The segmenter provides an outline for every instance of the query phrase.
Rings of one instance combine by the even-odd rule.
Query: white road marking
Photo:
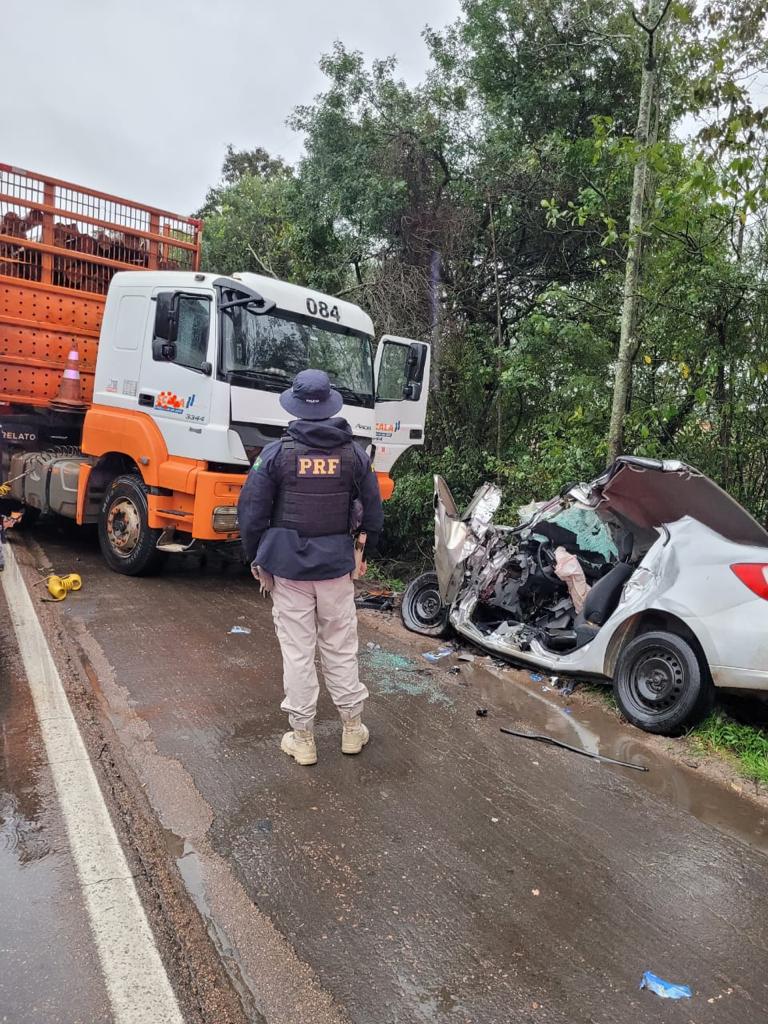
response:
[[[159,954],[128,865],[115,832],[88,755],[33,604],[11,549],[6,545],[6,569],[0,576],[30,687],[72,853],[116,1024],[183,1024],[183,1018]]]

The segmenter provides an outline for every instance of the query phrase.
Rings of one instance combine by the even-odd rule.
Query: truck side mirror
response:
[[[176,360],[177,351],[175,342],[171,342],[167,341],[163,338],[154,338],[152,342],[152,352],[154,361],[168,361],[172,362]]]
[[[412,343],[409,347],[408,355],[405,368],[406,372],[406,380],[403,391],[403,400],[418,401],[421,396],[427,352],[426,347],[420,344]]]
[[[160,292],[156,297],[156,310],[154,330],[154,338],[171,343],[176,342],[178,329],[178,293],[170,292]],[[154,358],[169,358],[156,356]]]

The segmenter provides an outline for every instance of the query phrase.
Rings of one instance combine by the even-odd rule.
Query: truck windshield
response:
[[[317,322],[307,317],[285,311],[259,315],[243,304],[222,311],[222,349],[221,372],[231,383],[281,392],[289,387],[294,375],[305,368],[324,369],[347,404],[374,408],[372,342],[368,335],[345,327]]]

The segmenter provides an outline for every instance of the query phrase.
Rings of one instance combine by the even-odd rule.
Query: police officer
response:
[[[355,567],[354,532],[357,527],[367,535],[366,552],[374,551],[383,523],[383,509],[377,480],[366,452],[353,441],[349,422],[336,416],[344,402],[324,371],[309,369],[296,374],[292,387],[280,395],[280,406],[298,418],[290,423],[283,438],[265,447],[254,464],[240,495],[238,511],[243,547],[255,577],[272,592],[274,621],[283,659],[285,701],[281,702],[292,729],[282,737],[281,749],[303,766],[317,763],[314,726],[319,689],[314,652],[318,643],[324,680],[342,719],[342,752],[357,755],[370,738],[361,712],[369,691],[359,679],[357,621],[352,574]]]

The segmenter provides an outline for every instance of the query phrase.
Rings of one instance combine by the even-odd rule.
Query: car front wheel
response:
[[[436,572],[425,572],[409,583],[403,595],[401,606],[401,616],[406,627],[413,632],[435,637],[445,636],[450,630],[448,619],[449,609],[443,605],[439,591],[437,576]]]
[[[680,635],[659,631],[643,633],[633,639],[621,652],[614,675],[613,690],[620,711],[632,724],[648,732],[666,735],[676,735],[700,721],[711,711],[714,701],[714,688],[691,645]]]

